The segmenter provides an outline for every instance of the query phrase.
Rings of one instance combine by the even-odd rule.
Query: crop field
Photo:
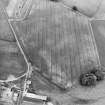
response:
[[[40,74],[44,76],[42,77],[37,75],[32,78],[37,84],[34,84],[34,88],[40,93],[46,94],[53,95],[60,97],[62,97],[56,94],[60,91],[54,87],[53,83],[57,85],[60,88],[70,88],[74,82],[74,85],[77,81],[80,74],[87,71],[94,66],[100,64],[99,57],[95,40],[91,31],[88,19],[79,14],[73,12],[64,7],[60,4],[58,5],[53,3],[39,2],[34,5],[30,15],[27,19],[21,22],[12,22],[12,25],[22,45],[27,56],[27,57],[32,64],[34,66],[38,68],[39,68]],[[88,91],[84,94],[82,90],[79,87],[79,93],[77,92],[78,90],[75,90],[75,95],[81,97],[83,97],[83,94],[88,96],[86,97],[89,98]],[[43,77],[45,77],[51,82],[46,85],[46,79],[44,83],[43,81]],[[62,102],[63,101],[59,98],[58,100]],[[91,92],[91,97],[94,96]],[[50,94],[49,91],[53,92]],[[93,91],[96,92],[96,90]]]
[[[73,81],[78,78],[79,74],[85,69],[90,69],[86,67],[94,65],[99,64],[97,52],[96,48],[94,44],[92,35],[90,29],[89,31],[88,19],[80,15],[67,10],[67,9],[60,5],[52,4],[48,4],[42,5],[40,2],[39,7],[37,4],[37,7],[32,9],[34,12],[25,20],[21,22],[12,22],[14,28],[16,33],[19,38],[30,61],[33,65],[38,67],[45,76],[49,78],[54,82],[62,85],[63,86],[67,86],[70,79],[71,80]],[[44,65],[44,69],[42,68]],[[44,63],[41,62],[46,62]]]

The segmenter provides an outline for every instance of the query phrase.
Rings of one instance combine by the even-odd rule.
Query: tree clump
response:
[[[98,68],[94,68],[89,71],[80,75],[79,80],[80,85],[83,86],[87,87],[96,86],[97,83],[100,82],[104,80],[104,73],[102,72],[103,71]]]

